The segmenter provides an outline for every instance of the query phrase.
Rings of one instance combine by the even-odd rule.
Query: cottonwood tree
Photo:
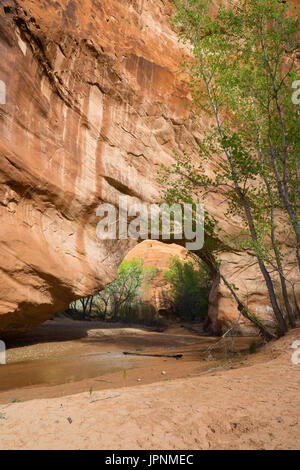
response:
[[[141,295],[149,289],[150,283],[157,274],[157,269],[151,266],[144,267],[144,260],[140,259],[124,260],[119,267],[117,279],[106,286],[102,291],[78,300],[71,303],[70,308],[77,316],[80,315],[84,318],[91,319],[92,315],[104,320],[111,319],[118,319],[124,311],[136,307],[141,300]]]
[[[93,306],[94,297],[92,294],[91,296],[85,297],[71,303],[69,309],[72,311],[77,315],[79,315],[86,319],[90,319],[91,317],[92,310]]]
[[[196,262],[190,255],[186,260],[182,260],[177,256],[170,259],[169,269],[165,271],[164,276],[165,280],[171,285],[170,294],[173,300],[176,311],[182,320],[204,320],[208,312],[209,296],[212,280],[211,272],[208,266],[198,258]]]
[[[143,259],[133,259],[129,261],[125,259],[121,264],[118,270],[118,276],[116,280],[111,283],[95,297],[95,303],[98,311],[108,317],[118,318],[119,315],[122,311],[122,309],[131,307],[139,302],[142,294],[148,287],[149,282],[156,276],[156,269],[152,267],[144,267]]]
[[[299,15],[289,15],[288,5],[274,0],[246,0],[239,2],[229,2],[215,11],[211,0],[174,0],[177,10],[175,22],[180,29],[181,39],[191,45],[193,54],[184,61],[184,70],[189,73],[194,117],[208,115],[212,118],[202,140],[198,142],[197,157],[192,157],[185,153],[177,156],[177,162],[169,169],[164,168],[166,191],[166,197],[170,200],[193,200],[204,192],[220,190],[228,202],[227,216],[239,216],[243,226],[238,236],[228,238],[227,243],[237,249],[247,249],[253,252],[266,285],[270,300],[278,324],[278,337],[287,331],[286,322],[270,272],[275,269],[279,275],[285,307],[291,326],[296,326],[286,287],[288,280],[283,268],[282,229],[294,236],[296,257],[300,269],[299,249],[300,245],[299,216],[299,137],[296,131],[299,111],[292,102],[292,84],[297,75],[296,59],[299,27]],[[206,166],[207,161],[214,162],[212,175],[207,175]],[[286,214],[286,219],[282,220],[282,212]]]

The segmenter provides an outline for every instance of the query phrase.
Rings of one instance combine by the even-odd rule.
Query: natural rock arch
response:
[[[6,84],[6,104],[0,104],[0,178],[1,184],[0,229],[1,277],[0,290],[0,335],[24,331],[49,318],[56,312],[65,309],[72,299],[84,296],[114,279],[118,265],[133,245],[133,241],[99,242],[96,237],[96,207],[101,201],[116,204],[121,193],[145,202],[159,201],[156,173],[161,163],[170,164],[173,160],[173,151],[189,150],[195,146],[208,120],[196,123],[188,119],[189,89],[177,73],[182,51],[170,22],[171,4],[161,0],[149,0],[136,7],[131,1],[103,0],[99,12],[93,10],[91,0],[73,1],[70,9],[68,0],[47,2],[47,8],[40,2],[5,0],[0,11],[0,79]],[[247,299],[247,288],[252,289],[248,307],[266,317],[272,317],[266,292],[252,255],[244,252],[235,253],[223,252],[220,256],[225,276],[239,287],[241,299]],[[221,283],[215,291],[211,318],[220,318],[225,326],[238,316],[236,305]],[[222,195],[214,192],[205,201],[207,210],[218,219],[223,232],[233,234],[239,232],[239,221],[226,219]],[[287,258],[286,262],[292,270],[292,260]]]

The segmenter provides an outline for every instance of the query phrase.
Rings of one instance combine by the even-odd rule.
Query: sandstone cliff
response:
[[[92,293],[114,279],[118,265],[135,242],[101,242],[96,237],[96,207],[102,202],[117,203],[119,195],[125,194],[134,199],[149,202],[160,200],[155,174],[162,162],[167,164],[172,161],[173,151],[193,147],[206,124],[205,119],[196,125],[188,120],[188,86],[177,73],[182,51],[170,22],[171,6],[167,0],[66,0],[16,1],[0,1],[0,79],[6,84],[6,104],[0,105],[0,170],[1,192],[0,217],[1,292],[0,301],[0,326],[2,334],[26,330],[66,308],[71,300]],[[264,287],[250,253],[223,253],[223,269],[229,280],[240,288],[240,295],[245,299],[250,289],[249,307],[271,319],[271,311]],[[216,280],[211,298],[210,314],[212,330],[217,329],[217,320],[224,326],[237,316],[236,307],[225,287]],[[224,234],[239,231],[238,221],[225,220],[222,196],[210,195],[205,208],[219,218]]]

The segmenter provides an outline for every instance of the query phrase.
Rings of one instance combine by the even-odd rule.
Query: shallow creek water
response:
[[[4,391],[29,386],[46,384],[49,385],[55,385],[79,381],[88,378],[96,377],[115,372],[140,367],[146,363],[149,358],[132,356],[127,356],[117,352],[108,352],[106,353],[92,353],[80,355],[76,355],[65,358],[58,358],[54,360],[46,360],[22,362],[12,363],[0,368],[0,391]]]
[[[0,402],[5,403],[17,398],[22,400],[71,394],[93,389],[114,388],[137,385],[194,376],[216,370],[242,366],[246,364],[250,344],[254,341],[260,342],[258,338],[228,338],[217,346],[213,351],[213,357],[207,360],[207,349],[217,342],[218,338],[202,336],[179,325],[162,332],[144,329],[124,327],[97,323],[93,325],[80,322],[68,323],[49,321],[10,344],[7,353],[7,364],[0,366]],[[177,353],[183,354],[182,360],[163,356]],[[124,355],[123,351],[130,351],[137,355]],[[156,357],[150,355],[160,354],[164,357]],[[234,346],[235,352],[230,354]],[[139,354],[150,354],[145,356]]]

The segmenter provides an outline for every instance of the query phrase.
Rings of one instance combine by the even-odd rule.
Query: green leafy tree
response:
[[[156,276],[156,269],[152,267],[144,267],[143,259],[133,259],[129,261],[125,259],[121,264],[118,270],[118,276],[116,280],[111,283],[102,291],[96,296],[96,303],[98,311],[105,317],[106,316],[111,317],[115,319],[119,318],[124,309],[129,309],[131,308],[140,302],[141,296],[149,287],[149,283]]]
[[[205,114],[209,116],[207,130],[197,150],[197,158],[184,154],[177,157],[177,163],[165,171],[166,195],[171,199],[194,200],[205,192],[220,190],[228,202],[227,216],[240,216],[242,223],[240,234],[233,239],[228,237],[227,243],[235,249],[247,249],[253,252],[266,285],[278,326],[278,336],[284,334],[287,328],[285,319],[279,304],[270,270],[275,268],[279,274],[285,306],[291,325],[295,325],[286,287],[287,278],[283,271],[280,226],[288,232],[294,232],[296,255],[299,266],[299,171],[298,167],[299,133],[295,132],[299,112],[291,102],[292,85],[297,73],[295,60],[299,39],[299,15],[289,15],[288,5],[274,0],[245,0],[241,2],[228,2],[214,13],[211,0],[174,0],[177,10],[175,22],[180,28],[181,38],[192,46],[193,55],[184,62],[184,69],[189,73],[193,104],[194,117]],[[206,171],[207,162],[214,162],[213,173],[210,177]],[[286,212],[287,216],[284,222],[279,217],[278,208]]]
[[[174,257],[171,261],[169,268],[164,275],[165,279],[171,286],[171,295],[173,299],[177,314],[184,320],[204,320],[208,312],[208,306],[211,283],[211,274],[209,268],[203,263],[197,263],[197,266],[193,260],[182,261],[179,257]]]
[[[122,315],[134,311],[141,300],[141,297],[149,288],[151,280],[156,276],[157,270],[153,267],[144,267],[143,259],[133,259],[129,261],[124,260],[119,267],[117,279],[105,287],[105,289],[93,295],[80,299],[71,303],[70,307],[70,311],[76,319],[90,319],[95,316],[103,320],[112,319],[122,319]]]

